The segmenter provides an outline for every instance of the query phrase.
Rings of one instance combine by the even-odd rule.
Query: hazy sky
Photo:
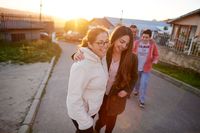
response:
[[[42,13],[56,16],[67,19],[79,17],[83,17],[89,20],[94,17],[102,17],[106,16],[115,17],[119,17],[128,18],[136,19],[151,20],[155,19],[160,20],[171,18],[175,18],[194,10],[200,8],[200,0],[42,0],[43,7],[42,8]],[[40,0],[0,0],[0,7],[5,7],[9,8],[39,12],[40,10]],[[121,13],[123,9],[123,14]]]

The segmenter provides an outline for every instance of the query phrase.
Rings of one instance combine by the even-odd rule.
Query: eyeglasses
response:
[[[94,42],[99,45],[97,46],[103,47],[109,45],[111,43],[108,41],[103,42],[105,41],[98,41],[100,42]]]

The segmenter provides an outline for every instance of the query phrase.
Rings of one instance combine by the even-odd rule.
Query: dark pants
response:
[[[107,114],[106,106],[107,100],[107,96],[105,95],[103,100],[103,104],[102,104],[100,109],[99,112],[99,117],[97,121],[96,120],[95,130],[98,132],[100,132],[100,130],[103,126],[107,126],[106,127],[105,133],[112,133],[112,131],[115,125],[117,117],[117,115],[111,116]]]
[[[79,129],[77,121],[76,121],[72,119],[72,121],[75,126],[77,130],[76,129],[76,133],[93,133],[93,126],[90,127],[90,128],[83,130],[81,130]],[[94,116],[96,115],[92,116],[92,118],[96,117]]]

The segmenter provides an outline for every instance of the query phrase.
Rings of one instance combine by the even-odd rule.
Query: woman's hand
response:
[[[129,94],[125,91],[123,90],[119,92],[118,95],[118,96],[122,98],[127,96]]]
[[[84,56],[82,51],[80,50],[79,50],[74,54],[73,59],[75,61],[80,61],[84,59]]]

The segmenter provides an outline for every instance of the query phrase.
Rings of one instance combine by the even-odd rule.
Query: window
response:
[[[195,37],[196,29],[197,31],[197,26],[192,26],[191,29],[189,37],[189,39],[192,39],[192,37]]]

